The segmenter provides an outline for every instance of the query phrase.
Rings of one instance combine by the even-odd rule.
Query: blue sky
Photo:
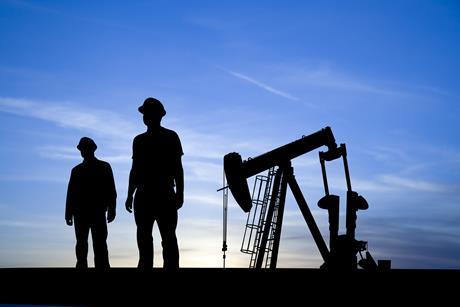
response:
[[[368,240],[371,253],[378,259],[391,259],[394,268],[460,268],[460,145],[458,135],[460,89],[460,4],[455,1],[228,1],[59,1],[2,0],[0,7],[0,267],[74,266],[74,232],[64,221],[65,194],[71,168],[81,161],[76,145],[81,136],[93,137],[99,147],[95,155],[111,164],[115,174],[118,194],[117,220],[109,226],[109,250],[112,266],[136,266],[137,260],[134,219],[124,209],[130,160],[132,138],[146,129],[137,108],[147,96],[153,96],[163,101],[167,112],[162,125],[178,132],[184,146],[185,203],[179,214],[178,233],[182,267],[220,267],[222,263],[221,244],[222,198],[216,191],[222,184],[222,158],[227,152],[238,151],[244,158],[255,156],[330,125],[338,143],[346,143],[353,189],[367,198],[371,208],[358,214],[357,239]],[[278,267],[319,267],[321,258],[296,205],[288,196]],[[315,206],[323,191],[317,151],[294,160],[295,172],[323,235],[327,241],[327,214]],[[239,252],[246,216],[231,199],[229,214],[228,267],[247,267],[250,258]],[[341,163],[334,162],[327,166],[332,192],[341,195],[343,208],[345,186]],[[156,267],[162,265],[159,234],[155,228]],[[345,223],[341,216],[341,233]]]

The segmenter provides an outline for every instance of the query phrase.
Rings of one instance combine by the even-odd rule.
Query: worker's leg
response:
[[[179,267],[179,252],[176,234],[176,230],[178,218],[177,210],[173,209],[164,212],[158,216],[157,220],[160,233],[162,238],[163,256],[163,267],[167,269],[175,269]]]
[[[76,248],[75,246],[77,260],[76,267],[78,269],[86,269],[88,266],[87,262],[88,246],[89,224],[86,220],[75,216],[74,220],[76,239]]]
[[[145,198],[141,197],[140,193],[136,191],[136,197],[134,205],[134,211],[135,219],[137,227],[137,241],[139,252],[139,257],[138,268],[143,269],[148,269],[153,267],[153,239],[152,234],[154,219],[150,208],[151,204],[145,203]]]
[[[105,270],[110,268],[108,253],[107,244],[107,238],[108,234],[105,214],[101,214],[100,216],[95,217],[91,227],[91,231],[93,243],[94,258],[95,268],[101,270]]]

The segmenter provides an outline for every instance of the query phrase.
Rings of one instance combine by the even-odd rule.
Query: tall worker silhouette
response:
[[[137,227],[137,240],[139,252],[138,268],[143,269],[153,268],[153,240],[152,233],[154,222],[157,221],[162,241],[163,255],[163,268],[168,269],[175,269],[179,267],[179,253],[176,232],[178,217],[177,210],[182,207],[184,200],[184,176],[181,158],[183,154],[180,140],[176,132],[165,128],[160,125],[162,119],[166,112],[161,102],[154,98],[148,97],[138,109],[143,115],[143,120],[147,128],[146,132],[136,136],[133,141],[132,167],[129,178],[128,196],[125,204],[128,212],[132,212],[134,192],[134,214]]]
[[[110,267],[106,240],[108,233],[106,219],[109,224],[115,219],[116,213],[116,190],[112,170],[109,163],[97,159],[94,153],[97,147],[94,141],[87,137],[81,138],[77,147],[80,151],[83,158],[83,162],[73,168],[68,186],[65,216],[66,223],[70,226],[75,225],[76,245],[77,269],[87,269],[88,239],[90,229],[91,231],[93,243],[95,269],[107,270]]]

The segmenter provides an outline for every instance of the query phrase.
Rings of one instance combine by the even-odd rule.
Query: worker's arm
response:
[[[174,178],[176,190],[176,208],[178,209],[182,207],[184,202],[184,173],[183,169],[182,160],[183,151],[181,142],[179,136],[175,133],[175,146],[174,150],[175,154],[175,159],[173,163],[174,171]]]
[[[65,216],[65,220],[67,225],[72,226],[73,224],[73,212],[76,193],[75,192],[75,177],[74,170],[72,170],[70,178],[68,185],[66,201]]]
[[[133,159],[132,166],[130,171],[129,180],[128,193],[125,205],[126,210],[131,213],[132,212],[133,202],[133,196],[136,190],[137,186],[137,169],[136,148],[136,140],[134,140],[133,143]]]
[[[129,182],[127,199],[125,205],[127,211],[131,213],[132,212],[133,200],[133,196],[136,189],[136,186],[134,178],[135,178],[135,173],[134,160],[133,163],[130,173],[129,178]]]
[[[176,193],[176,207],[177,209],[181,208],[184,202],[184,175],[182,163],[181,158],[181,156],[179,156],[175,164],[175,174],[174,179],[175,177]]]
[[[115,218],[116,214],[116,198],[117,196],[115,184],[113,173],[110,165],[108,163],[108,176],[107,180],[108,186],[108,204],[107,221],[108,223],[112,222]]]

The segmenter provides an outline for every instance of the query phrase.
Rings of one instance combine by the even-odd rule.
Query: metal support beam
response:
[[[288,179],[289,186],[293,194],[305,220],[309,228],[315,242],[324,261],[327,262],[329,258],[329,251],[316,223],[312,214],[304,197],[296,180],[294,175],[292,174]]]

